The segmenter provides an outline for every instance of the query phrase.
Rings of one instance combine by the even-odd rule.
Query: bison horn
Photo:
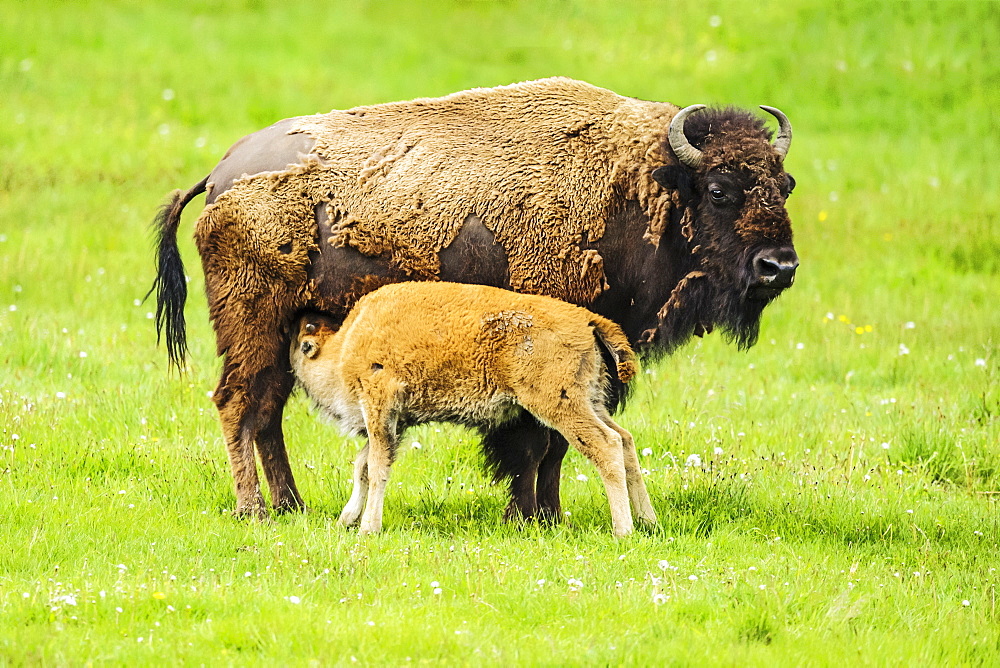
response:
[[[684,124],[686,119],[690,114],[705,108],[705,105],[697,104],[686,107],[679,111],[672,120],[668,129],[668,137],[671,148],[679,161],[683,164],[693,169],[697,169],[703,162],[703,153],[689,142],[684,132]]]
[[[779,121],[779,128],[777,136],[774,142],[774,149],[782,159],[787,155],[790,145],[792,137],[792,127],[787,117],[777,108],[762,105],[760,108],[774,116]]]

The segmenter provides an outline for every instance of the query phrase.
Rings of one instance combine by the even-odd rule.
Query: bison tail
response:
[[[630,345],[626,336],[620,327],[616,323],[597,315],[590,323],[594,330],[596,336],[614,360],[616,367],[617,377],[624,383],[628,383],[638,372],[638,364],[636,356]]]
[[[156,238],[157,275],[147,297],[155,291],[157,302],[156,316],[157,344],[164,335],[170,364],[178,369],[182,369],[187,349],[184,310],[187,294],[186,277],[177,242],[177,233],[183,208],[196,196],[206,191],[208,176],[187,191],[176,190],[169,201],[162,207],[153,222]]]

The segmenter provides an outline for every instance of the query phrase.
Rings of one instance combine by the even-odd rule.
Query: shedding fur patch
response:
[[[589,303],[606,288],[602,257],[587,245],[601,239],[609,209],[624,196],[638,200],[650,218],[646,241],[656,245],[669,219],[673,196],[649,178],[652,170],[670,160],[663,147],[667,128],[677,106],[636,100],[571,79],[553,78],[493,88],[468,90],[443,97],[361,107],[300,118],[290,131],[315,138],[314,157],[284,172],[240,180],[216,202],[209,218],[248,221],[251,228],[236,246],[255,256],[258,238],[315,239],[314,206],[326,205],[334,246],[350,246],[367,255],[383,257],[411,278],[437,279],[440,272],[439,252],[455,239],[466,219],[474,214],[492,233],[507,254],[510,286],[521,293],[542,293],[576,303]],[[232,258],[244,267],[265,267],[278,261],[265,252],[266,258]],[[279,264],[307,262],[295,243]]]

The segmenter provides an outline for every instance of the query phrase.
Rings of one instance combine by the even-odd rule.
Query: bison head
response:
[[[783,163],[791,141],[791,126],[785,114],[771,107],[761,107],[779,119],[779,131],[774,141],[763,120],[739,109],[707,109],[701,104],[682,109],[673,119],[668,130],[668,144],[678,163],[660,167],[651,174],[655,181],[676,193],[677,221],[690,255],[690,272],[674,289],[669,300],[660,312],[658,327],[647,334],[669,348],[696,332],[709,331],[717,325],[742,347],[750,347],[756,341],[762,309],[793,282],[798,263],[785,203],[796,182],[784,169]]]

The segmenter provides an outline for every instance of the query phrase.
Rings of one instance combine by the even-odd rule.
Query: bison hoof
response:
[[[252,520],[262,522],[269,522],[271,518],[265,506],[256,504],[251,506],[237,507],[233,514],[236,519],[245,520]]]
[[[534,511],[527,511],[518,506],[514,501],[510,501],[505,508],[502,519],[506,523],[520,523],[530,521],[534,519]]]
[[[549,526],[559,524],[563,519],[560,507],[552,508],[540,507],[536,513],[535,518],[541,524]]]
[[[509,523],[536,522],[545,526],[551,526],[562,522],[562,514],[560,508],[555,508],[539,507],[530,512],[526,512],[511,501],[505,509],[503,516],[503,521]]]
[[[304,503],[296,499],[291,500],[285,500],[274,506],[274,509],[277,514],[283,514],[305,512],[308,510]]]

